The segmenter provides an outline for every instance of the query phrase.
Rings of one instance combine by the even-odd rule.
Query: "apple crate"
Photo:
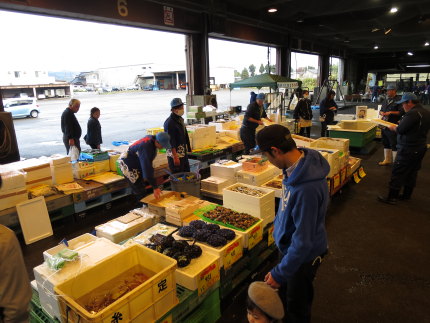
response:
[[[222,178],[235,179],[236,173],[240,170],[242,169],[242,164],[229,160],[219,160],[219,161],[210,165],[211,176]]]
[[[73,279],[67,281],[55,287],[55,291],[59,295],[61,310],[62,320],[69,322],[109,322],[121,320],[125,322],[151,322],[160,318],[177,304],[175,274],[176,264],[175,260],[143,246],[135,244],[108,258],[98,264],[79,274]],[[149,278],[137,287],[128,292],[103,309],[96,313],[89,312],[82,304],[91,301],[97,290],[101,293],[115,288],[118,281],[122,281],[134,273],[142,273]]]
[[[243,171],[254,172],[260,172],[264,170],[268,167],[269,163],[267,160],[263,160],[262,158],[258,157],[254,157],[247,159],[242,162],[242,167]]]
[[[326,149],[324,148],[332,149],[336,149],[344,153],[348,153],[349,151],[349,147],[350,141],[349,139],[339,138],[323,137],[321,137],[310,143],[310,148],[314,148]]]
[[[219,264],[219,268],[224,267],[224,269],[229,268],[243,256],[243,237],[240,235],[236,235],[235,239],[231,240],[225,245],[221,247],[213,247],[205,243],[199,242],[195,243],[200,246],[204,252],[206,251],[219,257],[218,264]],[[186,240],[189,238],[182,238],[177,232],[172,235],[176,240]]]
[[[330,173],[326,176],[330,178],[332,177],[340,171],[340,157],[341,153],[339,150],[333,149],[325,149],[315,148],[315,150],[319,151],[325,159],[326,159],[330,166]]]
[[[203,294],[220,280],[219,256],[206,251],[203,251],[201,256],[196,259],[192,259],[189,265],[183,268],[178,268],[175,272],[176,283],[190,290],[197,290],[199,295]]]
[[[280,170],[276,167],[272,165],[269,165],[266,169],[259,172],[251,172],[242,170],[237,172],[236,177],[238,183],[241,183],[256,186],[260,186],[274,177],[278,175],[279,175]]]
[[[230,178],[224,178],[212,176],[201,181],[201,189],[207,191],[217,193],[222,193],[222,190],[226,187],[231,185],[235,183],[235,180]]]

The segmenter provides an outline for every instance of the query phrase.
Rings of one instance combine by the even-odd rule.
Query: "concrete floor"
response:
[[[386,193],[391,167],[381,167],[377,165],[383,154],[381,146],[378,142],[376,151],[369,155],[362,156],[354,155],[363,158],[362,164],[367,175],[359,184],[349,183],[340,193],[333,197],[327,216],[327,227],[330,251],[318,273],[315,282],[315,296],[313,308],[313,322],[325,323],[334,322],[364,322],[368,323],[403,322],[429,322],[430,294],[430,280],[429,276],[430,260],[430,246],[429,242],[430,224],[430,197],[428,189],[430,185],[430,152],[425,156],[412,201],[401,202],[396,206],[382,204],[376,201],[376,195]],[[70,238],[92,230],[94,226],[124,213],[132,207],[128,199],[124,199],[119,203],[114,203],[109,211],[101,207],[88,213],[86,218],[64,224],[56,229],[54,236],[23,248],[27,268],[31,277],[31,268],[42,263],[42,251],[58,243],[63,237]],[[223,315],[219,322],[246,322],[245,305],[247,283],[232,293],[230,299],[223,302]],[[273,264],[269,262],[253,279],[261,279]]]

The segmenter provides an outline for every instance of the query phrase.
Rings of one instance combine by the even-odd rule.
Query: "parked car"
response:
[[[153,89],[153,85],[151,84],[149,85],[144,86],[143,90],[148,91],[152,91]]]
[[[140,90],[140,87],[137,85],[130,85],[132,86],[128,86],[127,89],[128,90]]]
[[[35,118],[39,116],[40,110],[39,105],[36,104],[36,99],[31,97],[27,98],[20,98],[8,99],[4,100],[4,107],[6,112],[11,112],[13,118],[20,117],[30,117]]]

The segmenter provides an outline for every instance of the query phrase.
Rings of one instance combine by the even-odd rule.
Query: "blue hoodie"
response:
[[[311,261],[322,254],[327,250],[327,239],[325,227],[325,217],[329,199],[329,193],[326,178],[329,172],[330,166],[320,153],[314,150],[303,148],[304,156],[299,162],[297,166],[288,179],[284,168],[283,197],[278,209],[277,215],[274,222],[274,230],[273,235],[276,243],[283,257],[280,263],[272,269],[271,274],[275,281],[282,285],[286,283],[299,268],[303,264]]]

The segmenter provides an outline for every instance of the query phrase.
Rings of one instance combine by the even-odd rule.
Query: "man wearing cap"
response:
[[[171,149],[167,149],[168,162],[170,170],[174,173],[183,172],[189,172],[190,168],[187,153],[191,151],[191,147],[189,138],[184,121],[182,117],[184,113],[184,104],[180,98],[174,98],[171,102],[171,114],[164,123],[164,131],[170,135],[170,139]]]
[[[280,125],[271,125],[261,130],[257,135],[256,139],[260,149],[265,157],[274,165],[283,170],[284,175],[281,201],[275,218],[273,236],[280,253],[280,262],[265,276],[265,282],[272,287],[280,290],[280,296],[284,303],[287,322],[310,322],[313,296],[313,281],[319,266],[328,248],[325,224],[325,218],[329,200],[329,195],[326,178],[329,172],[330,166],[320,153],[311,149],[302,148],[298,149],[288,129]]]
[[[397,199],[406,200],[410,199],[416,183],[417,174],[420,168],[427,149],[427,135],[430,128],[430,112],[422,107],[416,95],[407,91],[400,100],[395,103],[401,104],[405,112],[398,126],[394,125],[388,128],[397,134],[397,149],[398,153],[393,165],[391,178],[389,184],[389,192],[387,196],[379,196],[378,200],[385,203],[392,204],[396,204]],[[399,193],[403,188],[403,194]]]
[[[388,85],[387,90],[387,98],[383,101],[380,113],[382,120],[397,124],[400,119],[402,114],[404,113],[401,104],[398,104],[395,102],[400,100],[400,96],[396,96],[396,88],[392,85]],[[384,160],[378,164],[381,166],[389,165],[395,160],[397,152],[397,137],[396,133],[385,127],[382,130],[382,141],[384,148]]]
[[[245,148],[244,154],[249,154],[251,149],[256,146],[255,136],[257,127],[263,124],[262,118],[269,120],[265,111],[263,107],[265,97],[264,93],[259,93],[256,97],[256,101],[248,105],[247,110],[244,117],[240,131],[240,135],[241,139],[244,144]]]
[[[170,137],[166,132],[161,132],[154,135],[149,135],[135,142],[129,147],[127,151],[122,154],[118,160],[119,166],[125,178],[129,183],[132,188],[134,194],[139,201],[142,198],[146,195],[146,191],[145,187],[147,182],[151,185],[154,191],[154,195],[157,199],[161,196],[161,190],[157,185],[154,176],[154,169],[152,164],[157,154],[157,149],[161,149],[163,148],[170,149]]]

